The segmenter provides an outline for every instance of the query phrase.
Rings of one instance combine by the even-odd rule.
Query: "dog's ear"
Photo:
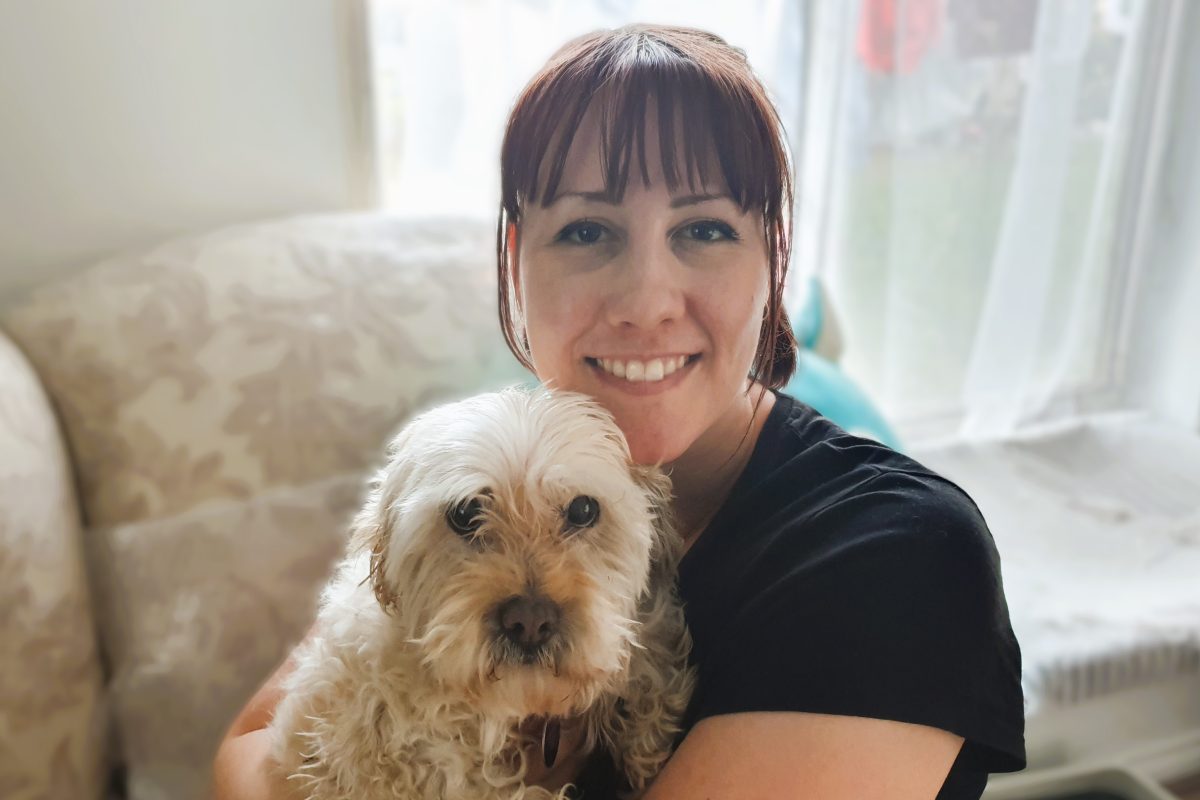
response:
[[[387,450],[388,464],[376,472],[369,484],[368,496],[363,508],[353,522],[349,544],[350,554],[369,553],[369,578],[378,601],[385,612],[392,613],[396,610],[399,599],[396,589],[388,579],[388,552],[395,520],[397,499],[402,496],[414,468],[412,460],[408,455],[406,445],[411,436],[410,427],[406,427],[390,443]]]
[[[387,552],[390,542],[390,512],[388,503],[381,488],[371,488],[371,496],[353,523],[350,541],[350,553],[369,553],[369,577],[374,593],[381,607],[388,613],[392,613],[397,609],[398,595],[387,579]]]
[[[657,466],[631,465],[631,472],[635,481],[642,490],[649,502],[653,523],[652,571],[656,579],[673,573],[682,552],[682,542],[679,536],[671,504],[672,496],[672,485],[668,476]]]
[[[632,796],[639,796],[663,765],[680,730],[681,721],[694,686],[694,672],[687,664],[692,644],[676,589],[675,569],[683,548],[671,509],[672,483],[658,467],[631,466],[632,475],[652,504],[655,537],[648,591],[640,600],[638,609],[639,645],[631,650],[627,684],[619,696],[609,698],[589,713],[589,724],[594,726],[595,735],[614,758],[614,762]]]

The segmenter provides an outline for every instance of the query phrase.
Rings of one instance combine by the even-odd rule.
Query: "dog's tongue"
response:
[[[559,718],[551,717],[546,720],[543,730],[542,745],[544,763],[547,768],[553,767],[556,761],[560,742],[561,726]]]

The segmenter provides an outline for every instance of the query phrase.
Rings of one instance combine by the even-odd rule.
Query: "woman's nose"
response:
[[[618,270],[608,290],[606,305],[608,322],[615,327],[630,327],[649,329],[683,316],[685,305],[682,267],[666,244],[635,244],[631,245],[621,257]]]

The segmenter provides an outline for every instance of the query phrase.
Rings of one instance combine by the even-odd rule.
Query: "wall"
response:
[[[0,300],[113,251],[227,223],[299,212],[345,209],[368,204],[371,198],[367,112],[360,99],[366,97],[358,0],[106,0],[102,2],[0,0],[0,277]]]

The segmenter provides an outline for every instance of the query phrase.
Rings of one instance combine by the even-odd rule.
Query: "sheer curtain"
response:
[[[1191,291],[1191,321],[1199,282],[1182,280],[1184,266],[1159,265],[1161,217],[1177,216],[1179,228],[1194,227],[1195,213],[1161,204],[1155,181],[1164,130],[1195,142],[1194,122],[1163,91],[1187,35],[1174,0],[862,0],[838,4],[816,1],[804,147],[801,264],[823,278],[841,315],[845,346],[843,365],[881,405],[916,458],[965,489],[981,509],[1003,561],[1003,582],[1013,627],[1021,646],[1027,718],[1062,735],[1031,739],[1030,762],[1048,762],[1053,748],[1114,752],[1133,745],[1114,730],[1076,730],[1055,714],[1060,707],[1102,697],[1115,712],[1118,690],[1138,686],[1142,697],[1166,703],[1166,680],[1196,673],[1200,623],[1200,442],[1193,429],[1166,424],[1129,401],[1126,360],[1151,362],[1155,350],[1197,353],[1180,316],[1167,322],[1128,360],[1129,335],[1174,305],[1146,290],[1146,274],[1157,277],[1159,293]],[[1119,713],[1150,737],[1168,731],[1130,705]],[[1197,237],[1178,238],[1175,260],[1195,259]],[[1197,370],[1195,357],[1168,362],[1180,374]],[[1196,407],[1194,388],[1179,399]]]
[[[1112,390],[1130,280],[1126,243],[1132,167],[1130,138],[1139,122],[1134,89],[1154,62],[1146,34],[1151,3],[1082,0],[865,0],[846,4],[816,3],[808,123],[805,139],[800,251],[807,262],[796,266],[822,275],[843,318],[847,345],[844,365],[910,437],[937,434],[989,438],[1100,402]]]
[[[719,0],[456,0],[452,2],[425,2],[421,0],[372,0],[370,7],[383,205],[396,210],[492,218],[499,201],[498,157],[504,122],[517,93],[550,56],[569,39],[592,30],[637,22],[678,24],[710,30],[746,52],[750,62],[764,80],[790,129],[799,116],[801,85],[801,4],[795,0],[743,0],[735,4]]]

